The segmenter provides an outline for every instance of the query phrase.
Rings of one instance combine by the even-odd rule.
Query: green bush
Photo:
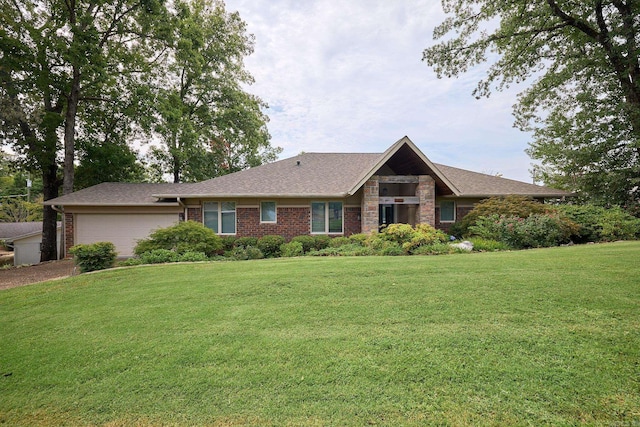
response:
[[[584,205],[562,205],[557,208],[579,226],[578,230],[571,237],[574,242],[579,243],[624,240],[640,238],[640,220],[619,207],[606,208],[593,205],[588,204]]]
[[[153,249],[153,250],[140,254],[140,258],[143,264],[153,264],[168,263],[172,263],[180,261],[180,257],[181,255],[174,251],[169,249]]]
[[[356,244],[363,247],[368,245],[368,242],[371,236],[371,235],[367,234],[359,233],[358,234],[354,234],[348,237],[351,243]]]
[[[361,245],[352,243],[352,244],[345,245],[338,247],[330,247],[315,251],[309,253],[310,256],[367,256],[376,255],[375,251],[369,247],[365,247]]]
[[[473,210],[463,217],[461,221],[453,225],[449,232],[457,237],[469,236],[469,227],[475,225],[478,218],[487,217],[494,215],[509,217],[527,218],[533,214],[542,214],[554,208],[538,202],[528,197],[522,196],[510,195],[493,197],[483,200],[474,206]]]
[[[299,243],[302,245],[303,251],[304,253],[308,253],[312,250],[316,249],[316,240],[314,236],[308,235],[302,235],[294,237],[291,241],[292,243],[295,242]]]
[[[354,243],[353,242],[353,241],[347,237],[341,236],[340,237],[336,237],[332,239],[329,245],[329,247],[339,247],[345,245]]]
[[[230,254],[231,259],[238,260],[249,260],[260,259],[264,258],[264,254],[259,248],[251,246],[246,247],[237,247],[232,250]]]
[[[407,224],[391,224],[386,227],[384,227],[376,237],[383,240],[396,242],[400,245],[410,241],[414,237],[415,233],[415,229],[411,225]]]
[[[436,242],[431,244],[420,246],[414,249],[412,252],[413,255],[440,255],[456,253],[469,253],[466,250],[454,247],[447,243],[440,242]]]
[[[303,244],[298,241],[290,241],[292,242],[282,244],[280,248],[281,256],[284,257],[295,257],[304,255],[304,251]]]
[[[117,265],[125,267],[128,266],[135,266],[142,265],[143,261],[138,257],[134,257],[124,260],[120,261]]]
[[[234,236],[221,236],[222,246],[222,251],[224,252],[231,251],[235,246],[235,245],[237,238]]]
[[[194,262],[209,261],[209,259],[205,253],[201,252],[186,252],[182,254],[181,255],[179,259],[180,262]]]
[[[277,235],[267,235],[258,239],[257,246],[261,251],[264,255],[264,257],[269,258],[276,257],[280,256],[280,246],[286,242],[283,236]]]
[[[331,243],[332,239],[330,236],[324,235],[315,235],[314,238],[315,243],[314,244],[314,249],[319,250],[329,247],[330,243]]]
[[[568,242],[576,227],[572,222],[568,222],[558,215],[546,214],[534,214],[525,219],[515,216],[505,216],[493,215],[478,218],[475,224],[468,229],[471,234],[485,239],[496,240],[503,242],[515,249],[520,249],[555,246]]]
[[[199,223],[192,221],[185,221],[169,227],[159,229],[150,234],[149,238],[139,241],[134,250],[134,254],[139,255],[159,249],[171,250],[179,254],[187,252],[200,252],[204,253],[209,257],[222,252],[223,246],[221,238],[212,230]]]
[[[411,253],[419,247],[422,246],[445,242],[448,240],[448,236],[443,232],[436,229],[427,224],[418,224],[415,228],[407,224],[392,224],[387,227],[383,228],[380,233],[370,235],[369,244],[376,249],[379,240],[385,241],[394,242],[401,246],[404,252]]]
[[[469,239],[473,244],[473,251],[482,252],[489,252],[509,250],[511,248],[505,243],[500,241],[481,238],[482,237],[477,237]]]
[[[254,237],[240,237],[235,240],[234,245],[235,248],[257,247],[258,243],[258,238]]]
[[[72,247],[69,252],[74,256],[76,265],[78,265],[82,273],[110,268],[113,266],[117,255],[114,244],[110,242],[98,242],[91,244],[80,244]]]

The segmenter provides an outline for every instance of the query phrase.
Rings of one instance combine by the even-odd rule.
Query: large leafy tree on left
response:
[[[28,167],[42,174],[44,201],[57,197],[61,183],[64,195],[72,192],[74,184],[74,161],[77,135],[95,134],[96,128],[102,124],[108,132],[119,131],[120,136],[131,128],[126,121],[116,124],[98,118],[116,104],[121,105],[137,93],[138,80],[153,63],[160,41],[170,35],[166,9],[162,0],[0,0],[0,126],[0,137],[5,145],[10,145]],[[56,259],[56,212],[46,206],[43,215],[43,239],[41,261]],[[91,123],[91,128],[87,125],[83,128],[82,123]],[[136,114],[135,108],[131,108],[131,114]],[[138,105],[134,100],[129,105]]]

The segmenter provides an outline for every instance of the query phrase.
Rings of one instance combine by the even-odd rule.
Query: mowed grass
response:
[[[512,252],[423,257],[305,258],[140,267],[108,271],[0,292],[0,425],[105,425],[109,426],[186,425],[454,425],[577,425],[628,426],[640,424],[640,242],[619,243]]]

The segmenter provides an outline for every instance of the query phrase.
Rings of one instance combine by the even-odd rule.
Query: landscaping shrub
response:
[[[258,239],[257,248],[260,249],[264,256],[264,257],[269,258],[276,257],[280,256],[280,246],[286,242],[283,236],[277,235],[267,235]]]
[[[312,256],[367,256],[376,255],[375,251],[369,247],[365,247],[361,245],[352,243],[352,244],[345,245],[338,247],[329,247],[319,250],[310,252],[309,255]]]
[[[237,239],[235,236],[221,236],[222,245],[222,251],[225,252],[231,251],[234,247]]]
[[[338,247],[352,243],[352,240],[347,237],[341,236],[340,237],[336,237],[331,240],[329,246],[330,247]]]
[[[140,258],[143,264],[152,264],[169,263],[178,262],[180,259],[180,254],[172,250],[168,249],[154,249],[147,252],[140,254]]]
[[[117,264],[120,266],[136,266],[144,264],[141,258],[137,257],[133,257],[121,261]]]
[[[291,241],[292,242],[296,242],[301,244],[304,253],[308,253],[312,250],[316,249],[316,240],[314,236],[308,235],[302,235],[294,237]]]
[[[290,241],[292,242],[282,244],[280,248],[281,256],[284,257],[295,257],[304,255],[304,251],[303,244],[298,241]]]
[[[453,224],[450,233],[457,237],[469,236],[469,227],[475,225],[478,218],[494,215],[509,217],[527,218],[533,214],[542,214],[554,208],[548,205],[545,205],[525,196],[508,195],[510,196],[503,196],[493,197],[480,201],[468,214],[464,216],[460,222]]]
[[[235,248],[257,247],[258,243],[258,238],[254,237],[240,237],[235,240],[234,245]]]
[[[640,220],[619,207],[606,208],[589,204],[584,205],[562,205],[557,208],[579,226],[578,230],[570,237],[574,242],[579,243],[624,240],[640,238]]]
[[[383,240],[396,242],[401,245],[409,241],[413,238],[415,234],[415,230],[411,225],[407,224],[391,224],[381,229],[380,233],[377,234],[376,237]]]
[[[412,255],[440,255],[456,253],[467,253],[469,252],[463,249],[457,248],[447,243],[439,242],[429,244],[417,247],[412,251]]]
[[[232,250],[230,254],[230,258],[237,260],[247,260],[260,259],[264,258],[264,254],[259,248],[251,246],[246,247],[237,247]]]
[[[82,273],[110,268],[113,266],[117,255],[114,244],[110,242],[98,242],[91,244],[80,244],[72,247],[69,252],[74,256],[76,265],[78,265]]]
[[[186,252],[182,254],[181,253],[179,260],[181,262],[194,262],[209,261],[209,259],[205,253],[201,252]]]
[[[332,240],[332,238],[326,235],[315,235],[314,238],[315,243],[314,244],[314,249],[319,250],[329,247],[330,244]]]
[[[200,252],[204,253],[209,257],[222,252],[223,246],[221,238],[212,230],[199,223],[192,221],[185,221],[169,227],[159,229],[155,231],[146,239],[139,241],[134,249],[134,253],[138,255],[159,249],[163,249],[173,251],[179,254],[187,252]]]
[[[429,245],[448,241],[449,237],[445,233],[434,228],[427,224],[418,224],[415,228],[408,224],[392,224],[387,227],[383,228],[380,233],[370,235],[369,244],[376,249],[378,240],[394,242],[401,246],[404,252],[411,253],[420,246]]]
[[[371,235],[367,234],[359,233],[358,234],[354,234],[348,237],[349,241],[354,244],[356,244],[362,246],[367,246],[369,240],[371,236]]]
[[[473,244],[473,251],[482,252],[489,252],[509,250],[511,248],[506,243],[499,241],[478,237],[469,239]]]
[[[562,243],[566,243],[576,228],[559,216],[548,214],[534,214],[525,219],[515,216],[494,215],[479,217],[474,225],[469,228],[469,232],[473,235],[488,239],[501,241],[516,249],[557,246]]]

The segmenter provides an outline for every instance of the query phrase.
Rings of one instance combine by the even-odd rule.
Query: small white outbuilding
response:
[[[42,222],[31,222],[29,223],[4,223],[0,228],[0,234],[3,234],[2,238],[8,247],[13,248],[14,254],[14,266],[25,265],[38,264],[40,261],[42,237]],[[57,224],[57,241],[61,242],[61,223]]]

